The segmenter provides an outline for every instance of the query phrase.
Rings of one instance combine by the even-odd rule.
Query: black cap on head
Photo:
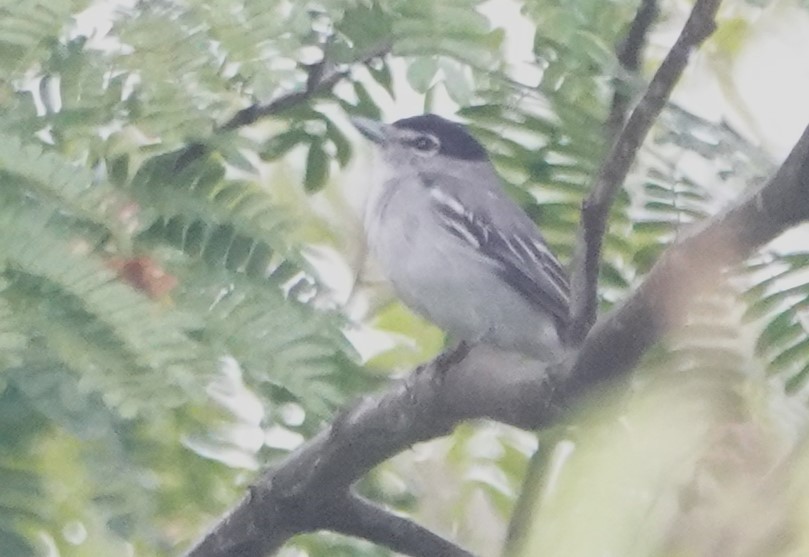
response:
[[[433,114],[428,114],[397,120],[393,125],[398,128],[433,134],[440,142],[440,153],[450,157],[467,160],[487,160],[488,156],[486,151],[483,147],[461,124],[453,122]]]

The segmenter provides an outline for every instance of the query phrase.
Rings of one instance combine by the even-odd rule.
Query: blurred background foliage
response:
[[[509,191],[538,223],[563,262],[571,255],[580,204],[609,137],[603,128],[615,89],[636,97],[688,11],[688,2],[664,0],[640,76],[622,71],[614,53],[639,3],[620,0],[204,0],[0,0],[0,486],[0,556],[176,555],[239,497],[254,475],[314,434],[340,405],[433,355],[442,347],[441,334],[397,304],[365,260],[359,227],[366,160],[345,117],[352,114],[389,118],[427,110],[457,114],[489,148]],[[510,555],[809,555],[805,427],[809,356],[806,311],[809,253],[795,234],[728,273],[724,284],[696,300],[688,324],[650,353],[630,383],[589,402],[565,423],[541,434],[535,460],[536,436],[491,424],[465,425],[449,438],[420,446],[382,466],[360,484],[362,491],[457,539],[480,555],[499,555],[515,504],[518,509],[507,550]],[[687,223],[702,220],[776,168],[757,140],[672,102],[657,125],[612,213],[601,278],[603,309],[622,300]],[[732,105],[732,65],[753,40],[756,22],[767,17],[805,17],[805,6],[781,1],[728,5],[705,52]],[[302,537],[282,552],[288,555],[388,555],[364,542],[321,533]],[[517,14],[529,49],[515,55],[515,31],[500,12]]]

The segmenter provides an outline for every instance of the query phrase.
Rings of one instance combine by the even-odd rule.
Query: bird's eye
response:
[[[422,152],[427,153],[434,152],[438,150],[439,145],[436,139],[428,135],[419,136],[413,140],[412,144],[414,148]]]

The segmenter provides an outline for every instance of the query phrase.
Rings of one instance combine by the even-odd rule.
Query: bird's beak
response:
[[[360,133],[373,142],[377,144],[382,145],[386,143],[390,136],[390,130],[391,126],[387,124],[378,121],[363,117],[351,117],[350,119],[352,123],[360,132]]]

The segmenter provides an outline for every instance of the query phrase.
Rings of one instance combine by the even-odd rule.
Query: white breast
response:
[[[403,302],[455,337],[473,342],[486,341],[505,347],[534,352],[537,348],[544,359],[554,353],[558,342],[551,317],[538,312],[526,299],[503,281],[490,261],[479,254],[469,242],[465,242],[443,228],[434,209],[430,192],[416,175],[400,176],[394,181],[385,166],[375,168],[374,187],[370,193],[365,212],[365,226],[370,250]]]

